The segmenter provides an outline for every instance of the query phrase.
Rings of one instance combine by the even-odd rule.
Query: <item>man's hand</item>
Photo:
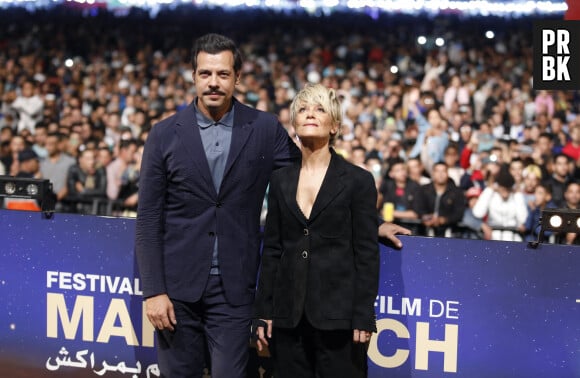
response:
[[[268,346],[268,342],[266,338],[271,338],[272,336],[272,320],[269,320],[259,319],[266,324],[266,327],[262,326],[258,326],[256,331],[258,338],[256,342],[257,343],[258,351],[262,351],[262,349],[266,346]]]
[[[173,305],[167,294],[161,294],[156,296],[150,297],[145,300],[146,308],[146,314],[149,320],[154,327],[159,330],[167,329],[173,332],[174,327],[177,323],[175,316]]]
[[[395,235],[411,235],[411,231],[401,226],[388,222],[383,222],[379,227],[378,233],[380,237],[386,238],[392,242],[397,248],[402,248],[402,242]]]

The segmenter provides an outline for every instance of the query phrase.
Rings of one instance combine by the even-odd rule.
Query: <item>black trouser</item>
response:
[[[304,317],[297,328],[289,329],[274,327],[271,343],[272,347],[271,351],[274,359],[275,377],[280,378],[342,378],[364,378],[367,374],[367,344],[353,344],[353,330],[320,330],[313,327]]]

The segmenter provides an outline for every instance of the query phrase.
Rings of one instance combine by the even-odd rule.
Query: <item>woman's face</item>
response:
[[[296,114],[294,119],[295,123],[296,134],[299,136],[300,140],[315,139],[325,139],[330,140],[331,135],[336,134],[338,130],[338,125],[334,124],[330,113],[320,104],[306,103],[301,103],[297,108]]]

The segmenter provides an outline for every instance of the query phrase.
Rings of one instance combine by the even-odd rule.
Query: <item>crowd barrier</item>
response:
[[[404,247],[400,252],[381,243],[381,274],[376,306],[378,332],[369,343],[369,377],[539,377],[580,377],[580,248],[544,244],[533,250],[524,243],[402,236]],[[31,212],[0,210],[0,377],[159,377],[155,356],[155,333],[144,316],[141,289],[134,257],[134,219],[100,217],[58,213],[50,218]],[[271,370],[268,358],[257,356],[253,348],[249,377],[270,377]]]

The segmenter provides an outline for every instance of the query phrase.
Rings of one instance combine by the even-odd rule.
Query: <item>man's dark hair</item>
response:
[[[580,181],[573,179],[572,179],[566,183],[564,187],[564,192],[568,191],[569,187],[572,185],[580,185]]]
[[[130,146],[133,145],[138,146],[137,140],[133,138],[129,139],[124,139],[119,141],[119,149],[126,149]]]
[[[201,37],[196,40],[192,49],[192,67],[195,72],[197,69],[197,57],[200,52],[205,52],[209,54],[217,54],[224,51],[232,51],[234,58],[234,70],[236,73],[240,72],[242,65],[242,59],[241,54],[236,45],[232,40],[220,34],[210,33]]]
[[[565,162],[570,163],[572,160],[569,156],[565,154],[560,152],[560,153],[555,154],[553,160],[554,162],[561,157],[562,157],[567,161]]]
[[[64,139],[64,137],[62,133],[58,132],[51,132],[47,134],[47,138],[49,137],[53,137],[57,138],[57,141],[60,142]]]
[[[387,178],[393,167],[398,164],[402,164],[406,166],[406,161],[400,157],[396,156],[398,157],[391,157],[387,159],[386,160],[387,165],[388,167],[386,172],[385,174]]]

